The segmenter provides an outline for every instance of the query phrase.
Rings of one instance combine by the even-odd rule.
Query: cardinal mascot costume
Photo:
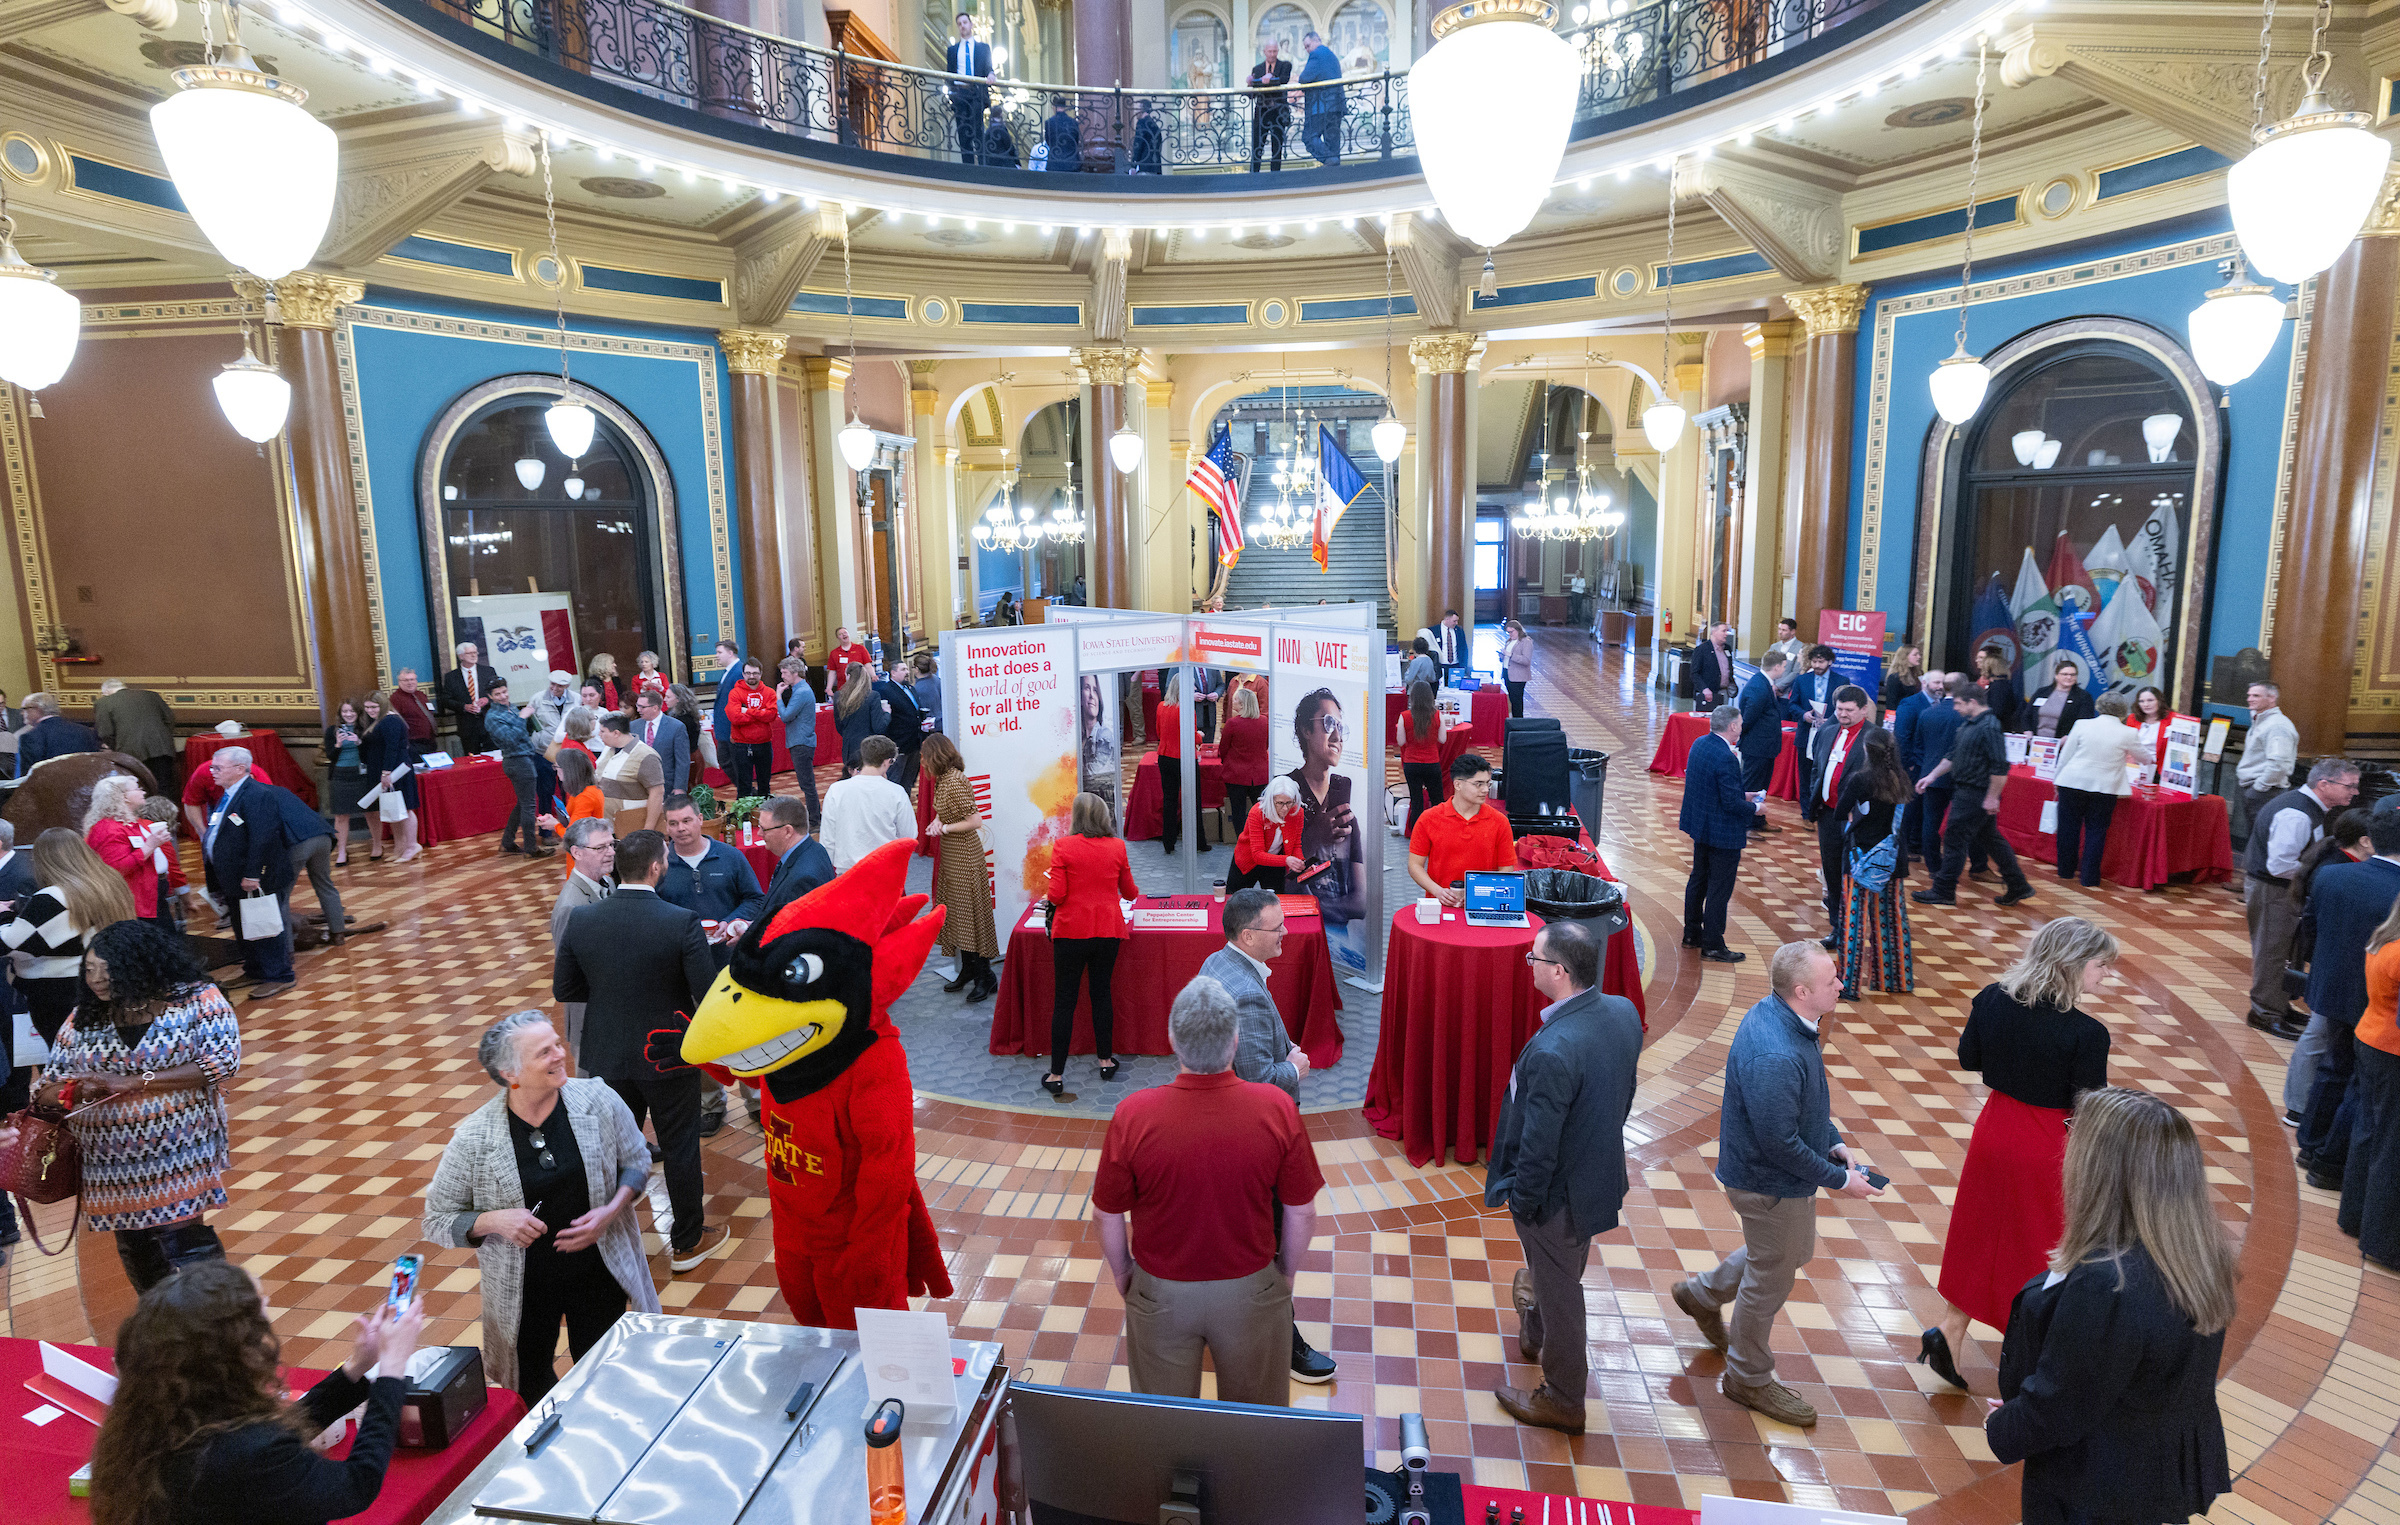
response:
[[[940,908],[920,917],[927,897],[903,894],[913,840],[881,846],[842,875],[747,930],[688,1027],[654,1033],[650,1053],[661,1068],[699,1064],[726,1084],[737,1080],[759,1086],[778,1282],[790,1312],[801,1325],[854,1330],[856,1308],[906,1309],[910,1295],[950,1296],[953,1290],[915,1173],[913,1091],[906,1055],[887,1012],[920,970],[944,920]]]

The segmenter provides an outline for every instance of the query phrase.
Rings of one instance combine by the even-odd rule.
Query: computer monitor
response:
[[[1197,1475],[1203,1525],[1360,1525],[1365,1516],[1364,1474],[1368,1462],[1362,1418],[1354,1414],[1012,1383],[1009,1390],[1025,1492],[1033,1525],[1156,1525],[1179,1472]]]
[[[1464,909],[1474,916],[1517,917],[1524,915],[1526,904],[1526,879],[1523,873],[1469,871],[1463,875]]]

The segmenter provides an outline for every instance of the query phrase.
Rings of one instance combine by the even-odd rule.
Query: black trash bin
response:
[[[1605,777],[1610,754],[1589,748],[1570,748],[1568,754],[1569,786],[1572,809],[1596,844],[1599,840]]]
[[[1596,939],[1602,941],[1627,927],[1630,920],[1620,885],[1597,876],[1564,869],[1541,869],[1527,872],[1527,908],[1547,922],[1578,921],[1588,925]]]

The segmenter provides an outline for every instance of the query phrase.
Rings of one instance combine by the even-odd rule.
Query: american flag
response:
[[[1220,426],[1208,452],[1194,460],[1185,486],[1214,508],[1217,521],[1220,562],[1228,567],[1238,558],[1244,544],[1239,518],[1236,465],[1228,428]]]

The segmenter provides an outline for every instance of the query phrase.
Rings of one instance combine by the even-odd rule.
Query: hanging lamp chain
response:
[[[564,297],[567,274],[559,247],[549,134],[543,131],[538,136],[549,253],[556,280],[554,291],[555,317],[560,354],[560,375],[562,391],[568,398],[573,396],[570,382],[568,336]]]
[[[1968,320],[1968,300],[1972,274],[1974,229],[1977,218],[1977,201],[1988,66],[1988,37],[1979,36],[1975,102],[1970,149],[1970,160],[1956,338],[1956,352],[1965,354]]]
[[[208,0],[202,0],[198,7],[203,39],[203,56],[202,61],[204,65],[213,65],[218,58]]]
[[[1676,216],[1676,200],[1673,180],[1674,166],[1671,160],[1667,169],[1666,256],[1661,284],[1662,300],[1662,340],[1661,401],[1665,400],[1672,365],[1671,346],[1671,322]]]
[[[2268,85],[2275,0],[2262,0],[2262,21],[2259,42],[2259,58],[2254,82],[2252,139],[2254,143],[2260,139],[2264,128],[2265,98]]]
[[[1388,408],[1396,417],[1396,409],[1392,400],[1392,353],[1394,292],[1392,267],[1393,263],[1392,252],[1387,232],[1384,249],[1384,270],[1386,277],[1386,342],[1384,348],[1385,372],[1385,393]],[[0,218],[5,216],[4,199],[0,199]]]
[[[2332,57],[2326,45],[2326,36],[2332,17],[2331,0],[2317,0],[2311,39],[2311,50],[2303,66],[2304,93],[2308,95],[2319,94],[2332,64]]]
[[[850,376],[845,378],[845,392],[855,375],[858,354],[855,323],[855,309],[852,279],[851,249],[846,206],[842,213],[842,241],[845,306],[847,318],[848,346],[851,361]]]

